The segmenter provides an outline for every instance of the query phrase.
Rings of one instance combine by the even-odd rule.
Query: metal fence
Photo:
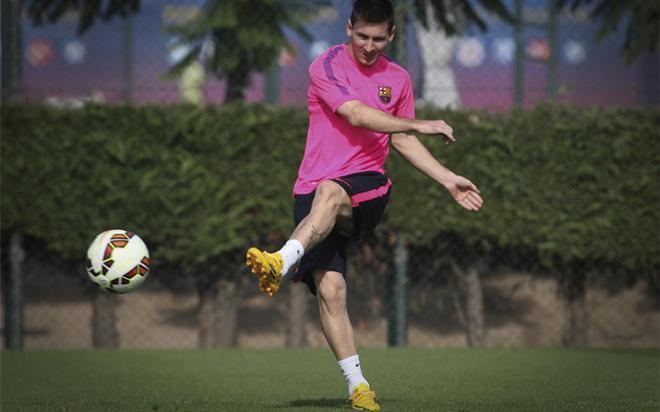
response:
[[[411,13],[405,19],[402,39],[394,51],[412,75],[417,99],[442,106],[508,110],[516,104],[529,105],[551,97],[581,105],[658,106],[658,56],[644,56],[628,67],[619,52],[622,33],[600,42],[595,40],[596,25],[579,12],[558,15],[555,37],[549,36],[547,1],[526,1],[523,12],[528,23],[516,34],[516,29],[492,18],[485,34],[473,28],[454,38],[423,30]],[[554,346],[566,343],[571,307],[563,297],[557,274],[541,273],[506,265],[506,256],[501,256],[497,269],[480,268],[475,279],[468,266],[429,263],[428,256],[438,252],[403,247],[384,232],[375,241],[352,247],[349,278],[349,307],[360,346],[404,344],[411,346]],[[17,89],[25,100],[72,104],[88,101],[169,104],[181,102],[188,88],[199,88],[205,104],[222,104],[224,81],[198,67],[177,80],[165,79],[165,73],[182,51],[169,48],[172,40],[163,29],[198,11],[202,1],[143,1],[140,13],[130,18],[97,23],[85,36],[76,37],[76,16],[69,16],[56,25],[35,27],[22,18],[21,74]],[[22,262],[22,343],[25,348],[82,348],[94,346],[94,319],[105,306],[94,306],[98,298],[79,265],[62,267],[25,242],[27,249]],[[195,285],[162,281],[157,267],[142,289],[128,295],[104,297],[119,347],[194,347],[205,346],[200,315],[205,306]],[[660,324],[657,292],[641,281],[594,271],[586,274],[584,344],[595,346],[657,346]],[[300,284],[287,284],[274,299],[258,294],[256,282],[243,272],[233,286],[238,306],[236,334],[229,343],[247,347],[301,345],[324,346],[315,300]],[[351,1],[338,0],[319,10],[317,18],[308,25],[315,38],[309,42],[289,33],[294,53],[282,52],[277,69],[267,74],[254,72],[246,99],[289,105],[306,104],[307,66],[312,59],[329,46],[345,40],[344,29]],[[290,313],[302,311],[303,335],[292,339]],[[470,313],[469,299],[476,302],[480,317]],[[395,255],[406,261],[397,273]],[[478,295],[467,292],[476,280]],[[11,269],[3,255],[3,274]],[[407,277],[394,278],[404,267]],[[400,281],[394,294],[391,286]]]
[[[467,254],[458,244],[442,251],[435,245],[411,247],[384,228],[368,241],[351,246],[348,275],[349,309],[360,347],[406,346],[414,347],[455,346],[549,346],[570,345],[604,347],[657,347],[660,327],[657,290],[641,278],[587,268],[584,298],[578,303],[583,312],[578,339],[570,335],[575,328],[575,302],[567,301],[558,275],[511,264],[506,254],[494,254],[487,265],[468,265]],[[303,284],[286,282],[278,294],[270,298],[258,291],[257,282],[245,268],[214,269],[227,275],[227,269],[237,276],[201,289],[188,277],[180,276],[172,268],[156,267],[141,289],[126,295],[115,295],[97,292],[85,275],[82,262],[62,262],[42,250],[36,242],[25,239],[21,269],[22,331],[21,346],[28,349],[45,348],[83,348],[105,346],[125,348],[165,347],[184,348],[233,345],[244,347],[325,346],[316,301]],[[4,299],[7,295],[7,277],[3,277]],[[3,273],[10,269],[5,255]],[[242,260],[242,253],[237,253],[237,262]]]
[[[487,15],[488,32],[469,26],[458,36],[447,37],[433,25],[427,31],[411,11],[400,16],[398,37],[390,53],[411,72],[417,99],[443,106],[507,110],[516,104],[531,105],[549,98],[585,105],[657,106],[660,102],[658,83],[659,65],[657,55],[646,55],[627,65],[620,51],[624,38],[623,29],[602,41],[596,41],[597,22],[590,21],[585,9],[552,13],[551,0],[527,0],[518,12],[526,24],[516,27]],[[125,19],[116,18],[108,22],[99,21],[82,36],[76,36],[78,17],[68,13],[57,24],[35,27],[24,16],[21,20],[22,35],[21,50],[17,56],[23,73],[14,85],[26,99],[33,101],[49,100],[55,102],[88,100],[100,102],[176,103],[185,98],[186,90],[197,89],[207,104],[222,103],[225,82],[200,66],[193,67],[178,79],[167,79],[165,74],[187,49],[173,46],[174,36],[164,31],[169,26],[181,24],[200,12],[204,2],[200,0],[179,0],[174,1],[142,1],[140,12]],[[345,27],[351,5],[350,0],[336,0],[317,10],[316,16],[307,26],[313,38],[305,40],[289,29],[287,33],[293,52],[281,52],[277,67],[268,73],[252,73],[246,99],[252,101],[268,101],[288,105],[306,104],[307,67],[311,60],[328,47],[346,40]],[[6,60],[2,66],[13,64]]]

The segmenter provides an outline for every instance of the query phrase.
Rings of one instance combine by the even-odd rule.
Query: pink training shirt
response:
[[[309,66],[310,85],[308,91],[308,107],[310,118],[304,155],[293,190],[294,194],[306,194],[312,192],[322,181],[356,173],[371,171],[384,173],[384,166],[389,150],[389,134],[376,132],[363,128],[353,126],[335,112],[343,103],[353,100],[357,100],[369,106],[399,117],[415,118],[414,99],[410,77],[406,70],[382,55],[378,59],[372,66],[362,66],[350,56],[347,43],[333,46],[314,60]]]

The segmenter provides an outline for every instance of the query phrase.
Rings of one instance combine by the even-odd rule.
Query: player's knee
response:
[[[317,186],[315,197],[319,199],[323,204],[331,206],[336,209],[340,209],[348,197],[345,193],[343,189],[337,183],[330,181],[323,181]]]
[[[339,278],[326,276],[324,280],[320,282],[317,288],[317,293],[319,297],[330,310],[343,308],[346,303],[346,285],[339,273],[340,280]]]

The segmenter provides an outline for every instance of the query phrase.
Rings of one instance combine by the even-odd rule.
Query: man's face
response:
[[[389,32],[387,22],[371,24],[359,21],[353,26],[349,20],[347,26],[347,34],[350,38],[350,52],[357,62],[366,66],[371,66],[376,62],[379,55],[383,52],[394,37],[394,28]]]

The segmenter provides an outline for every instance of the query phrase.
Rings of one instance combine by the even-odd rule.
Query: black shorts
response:
[[[294,281],[302,281],[306,283],[311,293],[316,295],[316,287],[311,271],[318,269],[330,270],[342,273],[345,278],[347,271],[347,245],[350,239],[360,239],[372,232],[383,216],[389,198],[391,187],[391,181],[383,174],[376,172],[365,172],[336,178],[331,180],[341,186],[347,193],[351,199],[353,207],[353,218],[354,232],[350,235],[335,229],[320,243],[311,250],[306,251],[294,276]],[[294,196],[294,219],[297,226],[309,213],[315,196],[315,191],[308,194]]]

